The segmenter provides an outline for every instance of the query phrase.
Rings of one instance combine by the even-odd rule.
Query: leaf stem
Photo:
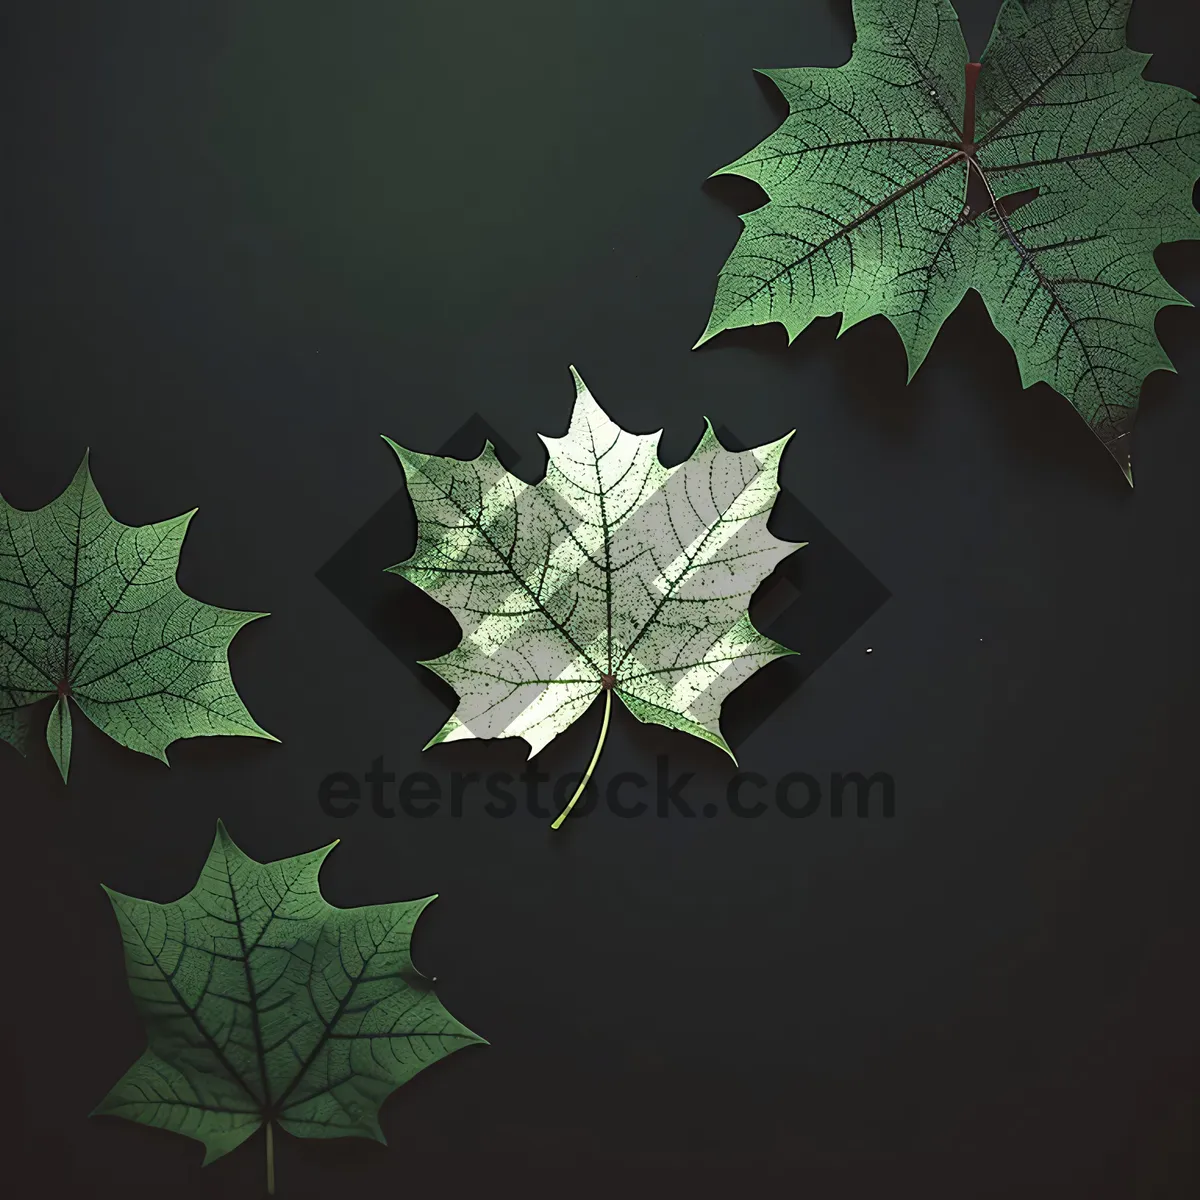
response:
[[[273,1138],[273,1123],[268,1121],[266,1125],[266,1166],[267,1192],[268,1196],[275,1196],[275,1189],[274,1151]]]
[[[557,831],[569,814],[590,780],[604,744],[609,724],[613,688],[607,685],[604,690],[605,698],[605,705],[602,723],[597,743],[590,762],[578,786],[562,812],[552,823],[551,828]]]
[[[972,153],[974,148],[976,115],[976,94],[977,82],[981,67],[981,63],[967,63],[965,70],[965,94],[963,136],[963,149],[971,148],[967,153]]]

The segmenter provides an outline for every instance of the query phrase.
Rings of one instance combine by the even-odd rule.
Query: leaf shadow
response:
[[[772,116],[780,124],[789,116],[791,111],[789,103],[777,84],[760,70],[754,71],[754,78],[759,89],[766,101]],[[772,68],[778,68],[780,64],[770,64]]]
[[[503,771],[517,777],[531,764],[528,758],[528,744],[518,736],[497,738],[467,738],[460,741],[444,742],[425,751],[430,769],[462,775],[476,773],[495,774]],[[431,715],[429,733],[431,737],[457,707],[458,700],[452,693],[444,711]],[[532,764],[544,770],[545,762],[534,759]],[[559,735],[559,740],[567,737],[569,730]],[[581,748],[580,752],[586,756],[588,751]]]
[[[761,669],[733,691],[722,706],[720,728],[735,757],[739,757],[743,743],[761,724],[759,713],[776,711],[799,692],[807,674],[798,657],[782,657]],[[671,772],[691,771],[701,778],[724,782],[741,768],[722,750],[686,733],[639,721],[626,711],[626,734],[641,761],[655,763],[658,757],[667,758]]]
[[[1200,240],[1163,243],[1155,252],[1156,265],[1173,288],[1200,304]],[[1158,330],[1167,352],[1171,353],[1171,342],[1178,343],[1196,336],[1196,330],[1189,323],[1196,319],[1196,315],[1188,311],[1187,306],[1175,305],[1162,310]],[[1193,205],[1200,208],[1200,180],[1193,192]]]
[[[913,442],[947,372],[964,382],[998,428],[1005,455],[1019,457],[1035,473],[1058,471],[1106,491],[1122,478],[1112,458],[1066,398],[1043,383],[1024,389],[1013,349],[993,323],[979,293],[972,287],[943,325],[922,367],[906,386],[907,359],[899,334],[885,317],[875,316],[838,335],[840,317],[818,318],[789,347],[784,327],[778,323],[725,331],[697,351],[717,353],[722,345],[777,359],[786,354],[796,355],[786,368],[799,375],[817,362],[829,362],[839,402],[850,412],[893,445]],[[1200,244],[1192,242],[1160,246],[1157,256],[1171,284],[1183,292],[1200,274]],[[1167,351],[1195,333],[1189,325],[1196,315],[1173,305],[1160,313],[1155,327]],[[1157,405],[1178,392],[1169,372],[1156,371],[1145,380],[1139,412],[1148,403]]]
[[[951,370],[956,378],[968,381],[976,403],[981,403],[1003,446],[1006,456],[1019,459],[1031,475],[1070,477],[1090,489],[1110,495],[1127,489],[1116,462],[1066,398],[1043,382],[1023,388],[1014,351],[993,324],[980,295],[972,288],[947,320],[930,355],[929,363],[941,371]],[[1147,393],[1158,372],[1143,387],[1143,397]]]
[[[834,365],[835,383],[839,398],[850,412],[893,444],[913,442],[933,402],[932,391],[916,379],[907,385],[907,358],[900,335],[886,318],[873,317],[839,335],[840,315],[815,322],[806,333],[814,333],[814,352],[826,353]]]
[[[286,737],[271,730],[281,740],[278,744],[261,738],[237,736],[215,736],[181,739],[167,749],[170,770],[199,774],[241,773],[252,769],[259,760],[256,756],[281,751],[286,744]]]
[[[1155,261],[1168,283],[1184,296],[1200,300],[1200,241],[1165,243],[1155,251]],[[1179,351],[1186,345],[1193,345],[1200,336],[1200,314],[1188,305],[1173,305],[1160,310],[1155,323],[1155,330],[1167,355],[1178,368]],[[1161,407],[1181,402],[1181,393],[1190,394],[1196,392],[1196,383],[1181,383],[1177,375],[1167,370],[1156,370],[1143,383],[1139,408],[1139,418],[1148,410],[1157,412]],[[1136,481],[1137,461],[1137,425],[1134,429],[1134,470]],[[1200,182],[1195,191],[1200,194]]]
[[[714,174],[705,179],[701,185],[701,190],[742,216],[763,207],[768,203],[769,198],[766,192],[757,182],[736,174]]]
[[[439,675],[421,663],[433,660],[453,649],[461,640],[462,630],[452,613],[415,585],[399,576],[387,575],[387,580],[395,584],[372,597],[367,613],[368,626],[391,653],[411,668],[429,690],[452,711],[457,703],[456,693]]]
[[[164,763],[152,756],[124,747],[95,727],[78,711],[74,724],[74,744],[71,769],[72,785],[79,771],[80,777],[95,782],[97,777],[127,780],[130,786],[143,785],[164,788],[170,786],[171,772],[202,776],[238,776],[254,768],[260,754],[281,751],[281,745],[260,738],[236,736],[208,736],[179,739],[167,748],[168,763]],[[46,759],[49,769],[54,770],[53,763]]]
[[[701,190],[730,208],[737,214],[744,215],[765,206],[769,200],[767,193],[757,182],[739,175],[713,173],[701,183]],[[783,94],[773,81],[759,71],[754,71],[754,79],[774,120],[770,130],[764,130],[762,137],[766,137],[783,123],[789,114],[790,108]]]
[[[855,35],[855,28],[853,16],[853,0],[828,0],[827,7],[836,24],[848,42],[853,42]]]

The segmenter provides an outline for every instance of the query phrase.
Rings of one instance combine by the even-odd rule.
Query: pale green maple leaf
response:
[[[384,1142],[377,1111],[390,1094],[430,1064],[469,1044],[484,1042],[448,1013],[410,959],[410,940],[416,920],[433,898],[339,910],[321,896],[318,875],[324,859],[337,843],[291,858],[261,865],[241,852],[221,824],[196,886],[177,902],[160,904],[107,890],[120,926],[130,987],[148,1034],[148,1047],[94,1110],[185,1135],[204,1143],[205,1165],[236,1148],[265,1124],[267,1130],[268,1192],[274,1191],[273,1124],[300,1138],[365,1137]]]
[[[1125,32],[1131,0],[1005,0],[980,64],[971,64],[950,0],[854,0],[857,43],[844,67],[765,70],[787,99],[791,112],[779,129],[754,150],[718,172],[754,179],[770,197],[767,205],[743,217],[744,230],[720,276],[713,312],[698,346],[724,329],[780,321],[792,340],[817,317],[842,313],[841,332],[873,314],[888,316],[904,341],[911,380],[943,323],[971,286],[979,291],[994,322],[1015,352],[1024,387],[1042,380],[1067,397],[1131,479],[1129,438],[1143,380],[1151,371],[1173,369],[1154,332],[1159,309],[1189,302],[1164,281],[1152,254],[1160,243],[1200,238],[1200,220],[1191,199],[1200,168],[1200,109],[1187,91],[1141,78],[1149,56],[1128,49]],[[972,179],[984,198],[973,213],[966,202]],[[1019,205],[1004,200],[1036,189],[1036,197]]]
[[[66,492],[42,509],[28,512],[15,509],[0,496],[0,737],[26,753],[31,707],[54,697],[46,738],[65,782],[68,776],[72,743],[71,702],[97,727],[120,744],[166,762],[166,748],[177,739],[213,735],[243,735],[277,741],[251,718],[232,683],[227,657],[228,646],[239,629],[265,614],[232,611],[199,602],[179,590],[175,577],[181,546],[194,511],[156,524],[130,528],[111,518],[94,486],[86,456]]]
[[[636,718],[695,735],[731,754],[718,725],[722,703],[731,691],[772,660],[794,652],[756,631],[746,610],[750,597],[779,561],[803,545],[779,540],[766,527],[778,489],[778,464],[788,438],[738,453],[722,447],[709,423],[690,459],[665,468],[657,457],[660,432],[638,436],[622,430],[601,410],[572,366],[577,398],[567,435],[542,438],[550,454],[546,477],[532,486],[506,472],[489,442],[473,461],[417,453],[387,439],[401,461],[418,519],[418,542],[411,559],[390,569],[420,587],[454,613],[464,633],[459,646],[427,665],[457,690],[460,706],[428,745],[468,738],[522,737],[534,755],[582,715],[599,695],[606,697],[601,735],[587,773],[557,826],[587,783],[603,743],[614,693]]]

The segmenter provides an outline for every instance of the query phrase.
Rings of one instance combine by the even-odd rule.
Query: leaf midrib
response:
[[[261,1083],[263,1091],[262,1104],[265,1112],[271,1108],[271,1088],[267,1068],[258,1002],[260,997],[255,988],[237,891],[233,879],[227,847],[222,847],[222,853],[239,942],[244,976],[251,1014],[252,1026]],[[273,911],[263,930],[263,934],[275,915]],[[261,933],[255,947],[261,942]]]
[[[1084,50],[1092,39],[1101,31],[1110,31],[1108,26],[1102,23],[1094,26],[1092,30],[1062,63],[1032,90],[1028,97],[1024,98],[994,124],[977,143],[977,149],[982,149],[1006,125],[1017,116],[1028,109],[1036,97],[1042,93]],[[1110,15],[1119,0],[1110,0],[1104,17]]]
[[[740,298],[732,311],[742,308],[765,290],[835,242],[847,236],[864,223],[895,204],[906,195],[927,183],[947,168],[959,162],[967,162],[968,158],[961,149],[955,148],[954,152],[925,172],[911,180],[893,193],[877,202],[861,214],[817,244],[812,246],[801,256],[789,262],[768,278],[759,280],[759,285],[746,295]],[[780,230],[772,230],[762,236],[784,236]]]
[[[481,487],[480,517],[475,516],[462,507],[458,500],[427,472],[419,460],[414,460],[414,467],[435,487],[445,500],[454,506],[486,542],[506,569],[510,577],[526,592],[553,629],[558,632],[597,675],[596,684],[600,685],[599,677],[603,673],[572,635],[546,607],[540,598],[516,570],[497,545],[482,523],[482,483]],[[517,521],[517,512],[514,504],[514,527]]]
[[[89,476],[86,472],[80,488],[79,502],[76,514],[76,529],[74,541],[73,574],[69,597],[67,618],[64,631],[64,646],[62,668],[58,687],[66,687],[70,678],[70,649],[73,626],[73,619],[78,587],[78,579],[82,537],[82,524],[84,501],[86,497]]]

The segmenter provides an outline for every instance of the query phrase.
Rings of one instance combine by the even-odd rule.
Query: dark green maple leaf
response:
[[[180,591],[175,578],[180,551],[193,512],[149,526],[128,527],[112,519],[94,486],[86,456],[67,490],[43,509],[30,512],[14,509],[0,496],[0,738],[27,752],[30,708],[53,697],[46,737],[65,782],[68,775],[72,745],[71,702],[96,726],[120,744],[167,762],[166,748],[177,739],[213,735],[242,735],[278,741],[254,722],[233,686],[227,658],[228,646],[240,628],[266,614],[231,611],[199,602]]]
[[[197,885],[176,903],[159,904],[107,890],[120,925],[131,992],[148,1031],[148,1047],[94,1111],[187,1135],[205,1144],[205,1164],[225,1155],[266,1125],[269,1191],[273,1192],[273,1124],[300,1138],[365,1137],[385,1142],[377,1112],[388,1095],[430,1064],[467,1045],[484,1042],[445,1011],[428,980],[411,965],[410,940],[418,916],[434,898],[339,910],[321,897],[318,878],[322,862],[335,845],[263,865],[244,855],[221,824]]]
[[[780,321],[792,340],[817,317],[842,313],[841,332],[873,314],[887,315],[902,336],[912,379],[941,326],[971,286],[979,290],[994,322],[1015,350],[1024,387],[1042,380],[1067,397],[1131,479],[1129,438],[1143,380],[1154,369],[1173,369],[1154,332],[1155,316],[1165,306],[1189,303],[1165,282],[1152,257],[1158,244],[1200,237],[1192,193],[1200,168],[1200,108],[1188,92],[1142,78],[1149,56],[1128,49],[1125,32],[1131,0],[1005,0],[981,62],[972,65],[950,0],[854,0],[857,43],[844,67],[767,70],[791,110],[783,125],[756,149],[717,173],[747,177],[763,187],[770,203],[743,217],[744,230],[720,277],[713,313],[698,346],[724,329]],[[982,196],[971,211],[968,188]]]

